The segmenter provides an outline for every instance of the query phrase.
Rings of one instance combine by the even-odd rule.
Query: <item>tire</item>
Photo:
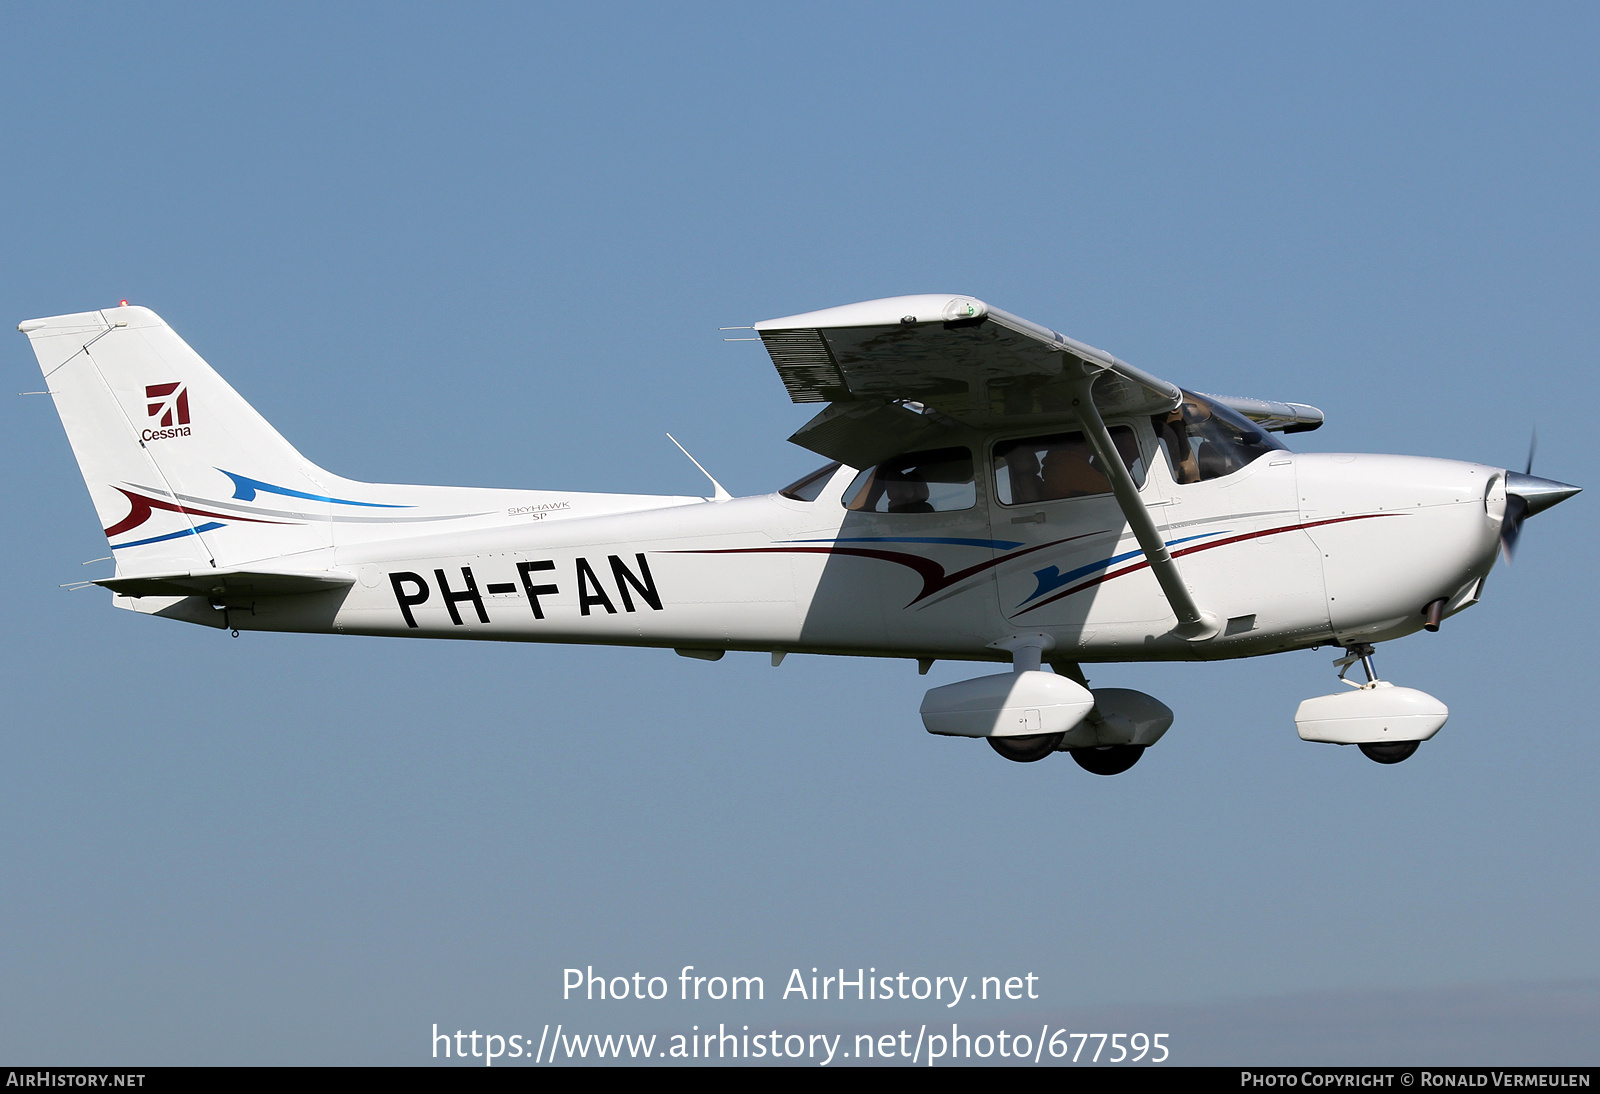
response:
[[[1139,761],[1147,746],[1139,745],[1117,745],[1115,746],[1087,747],[1071,749],[1070,753],[1079,766],[1092,773],[1107,776],[1119,774],[1126,771]]]
[[[1362,753],[1369,759],[1381,764],[1394,764],[1402,762],[1414,754],[1421,742],[1415,741],[1402,741],[1404,742],[1366,743],[1358,745]]]
[[[990,737],[986,738],[991,747],[1000,755],[1015,762],[1024,763],[1038,762],[1056,750],[1065,734],[1061,733],[1005,737]]]

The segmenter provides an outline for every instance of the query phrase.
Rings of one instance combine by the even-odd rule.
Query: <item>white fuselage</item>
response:
[[[301,561],[356,577],[345,590],[210,603],[204,597],[123,599],[124,606],[218,627],[396,636],[656,646],[696,651],[727,649],[1003,661],[1010,655],[990,644],[1016,633],[1042,633],[1053,639],[1056,659],[1091,661],[1229,658],[1328,644],[1384,641],[1422,628],[1424,605],[1444,597],[1448,614],[1473,603],[1494,560],[1505,501],[1502,470],[1478,464],[1404,456],[1271,453],[1223,479],[1176,484],[1147,427],[1135,423],[1148,458],[1141,490],[1198,604],[1226,623],[1216,638],[1190,643],[1170,634],[1174,615],[1110,495],[1004,506],[980,455],[976,505],[955,512],[887,513],[846,511],[840,499],[854,472],[844,467],[810,503],[775,494],[721,502],[627,498],[629,511],[585,517],[583,500],[602,496],[538,492],[540,516],[516,513],[515,495],[503,491],[501,525],[427,535],[333,543]],[[992,438],[973,437],[973,454],[987,453]]]

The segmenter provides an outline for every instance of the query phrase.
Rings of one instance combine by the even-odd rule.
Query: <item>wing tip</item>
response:
[[[905,323],[943,322],[981,318],[989,313],[989,305],[975,297],[963,294],[920,294],[867,300],[759,322],[752,326],[757,331],[805,328],[822,329],[842,327],[890,326]]]

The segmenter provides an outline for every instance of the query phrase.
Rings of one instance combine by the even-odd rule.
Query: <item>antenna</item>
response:
[[[704,474],[714,487],[713,500],[719,502],[732,500],[732,496],[726,490],[671,434],[667,433],[668,439]]]

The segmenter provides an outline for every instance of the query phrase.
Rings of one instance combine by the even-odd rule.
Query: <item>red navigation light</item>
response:
[[[128,302],[125,298],[119,302],[119,306],[124,307],[128,306]]]

